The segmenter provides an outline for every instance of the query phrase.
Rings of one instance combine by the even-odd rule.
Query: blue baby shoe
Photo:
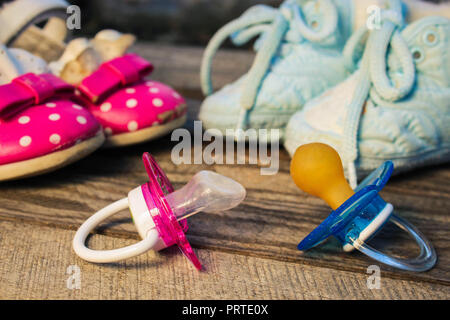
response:
[[[203,59],[201,71],[201,83],[204,94],[208,96],[202,104],[199,117],[206,129],[216,128],[226,135],[226,129],[280,129],[280,135],[283,136],[285,126],[292,115],[301,108],[306,102],[345,79],[349,74],[344,64],[342,49],[352,32],[353,10],[353,0],[323,0],[317,1],[287,0],[277,9],[259,4],[249,9],[239,18],[222,27],[213,37],[207,47]],[[244,76],[213,94],[211,79],[211,68],[213,57],[223,41],[230,37],[234,44],[241,45],[258,36],[255,46],[256,56],[251,69]]]
[[[356,185],[357,175],[363,175],[375,169],[387,160],[392,160],[398,172],[425,165],[445,162],[450,159],[450,56],[448,52],[450,48],[450,20],[442,17],[425,17],[405,27],[399,7],[381,12],[381,26],[370,31],[366,28],[356,32],[349,40],[344,52],[348,66],[356,70],[349,78],[320,96],[307,103],[303,109],[292,117],[286,129],[285,146],[291,156],[300,145],[312,142],[321,142],[331,145],[339,152],[352,187]]]

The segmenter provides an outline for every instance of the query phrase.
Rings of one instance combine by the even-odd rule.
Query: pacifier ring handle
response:
[[[431,269],[435,264],[437,260],[437,256],[435,250],[428,239],[418,230],[412,225],[405,220],[392,213],[390,220],[401,229],[405,231],[411,235],[417,243],[420,249],[420,254],[415,258],[409,259],[405,259],[392,257],[373,248],[366,243],[359,240],[350,239],[351,243],[356,249],[370,257],[384,264],[400,269],[409,271],[422,272]]]
[[[90,232],[106,219],[111,216],[129,207],[128,198],[124,198],[107,206],[96,213],[83,223],[76,233],[73,242],[73,247],[76,254],[85,260],[96,263],[106,263],[115,262],[139,255],[153,248],[159,240],[159,234],[157,230],[153,229],[148,232],[146,238],[135,244],[121,248],[110,250],[95,250],[87,248],[85,244],[86,239]]]

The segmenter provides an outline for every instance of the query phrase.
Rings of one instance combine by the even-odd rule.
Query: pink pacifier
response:
[[[246,192],[243,186],[234,180],[211,171],[200,171],[182,188],[175,191],[168,179],[153,157],[149,153],[144,153],[143,158],[144,164],[149,177],[148,182],[130,191],[128,197],[117,201],[100,210],[83,223],[75,235],[73,242],[73,247],[78,256],[90,262],[101,263],[114,262],[139,255],[151,249],[158,251],[176,244],[187,258],[192,262],[197,269],[201,270],[201,264],[185,236],[188,227],[185,219],[203,210],[214,211],[224,211],[235,207],[241,203],[245,197]],[[135,244],[122,248],[110,250],[93,250],[85,247],[85,241],[89,233],[105,219],[127,208],[130,209],[134,223],[142,240]]]

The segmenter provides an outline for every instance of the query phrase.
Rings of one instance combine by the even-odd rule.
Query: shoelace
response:
[[[312,42],[320,42],[334,33],[338,25],[338,10],[331,0],[318,0],[323,6],[323,11],[325,12],[324,23],[320,31],[314,31],[305,23],[302,10],[297,1],[287,0],[282,4],[278,10],[264,5],[258,5],[251,8],[239,18],[223,26],[211,39],[204,53],[201,69],[201,80],[202,90],[205,95],[210,95],[213,91],[211,79],[211,70],[213,57],[223,42],[230,36],[234,44],[239,46],[244,44],[254,37],[259,36],[260,45],[251,68],[248,72],[240,102],[241,110],[236,129],[246,129],[248,120],[248,113],[255,103],[258,91],[270,65],[271,61],[289,29],[293,30],[295,39],[299,42],[303,38]]]
[[[412,55],[406,42],[400,33],[404,25],[402,13],[402,5],[400,0],[390,0],[389,9],[381,11],[381,24],[379,29],[369,30],[366,26],[359,30],[349,39],[344,50],[344,56],[350,68],[355,69],[355,55],[361,52],[361,47],[365,45],[365,49],[360,64],[358,79],[358,87],[349,106],[344,129],[344,160],[347,166],[349,182],[354,189],[357,184],[357,177],[355,165],[358,155],[358,130],[361,114],[372,85],[379,96],[386,101],[394,102],[406,96],[412,90],[415,80],[415,67]],[[390,78],[387,72],[387,53],[390,46],[391,54],[395,55],[399,62],[402,70],[402,75],[395,83]]]

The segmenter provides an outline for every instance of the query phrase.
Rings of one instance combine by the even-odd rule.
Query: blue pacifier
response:
[[[342,243],[344,251],[349,252],[356,249],[380,262],[400,269],[419,272],[431,269],[435,264],[437,259],[435,251],[431,244],[413,225],[393,214],[393,206],[382,199],[379,194],[389,179],[393,171],[393,163],[389,160],[375,170],[353,191],[345,179],[341,160],[337,152],[330,146],[319,143],[310,143],[297,148],[291,163],[291,176],[298,187],[308,193],[319,197],[326,201],[334,211],[314,230],[299,243],[298,250],[307,250],[318,245],[332,235]],[[389,256],[371,247],[366,243],[384,226],[387,221],[391,221],[400,228],[410,234],[416,241],[420,248],[420,254],[415,259],[402,259]]]

